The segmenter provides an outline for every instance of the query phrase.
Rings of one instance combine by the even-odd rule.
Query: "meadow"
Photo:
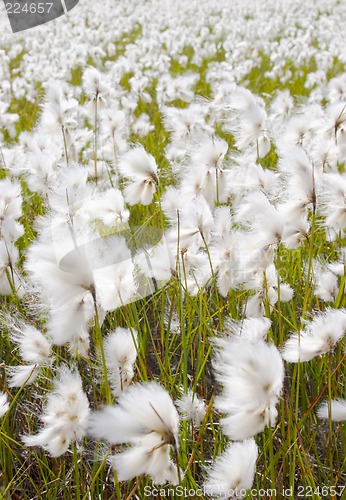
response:
[[[138,1],[83,0],[67,15],[37,28],[12,35],[2,4],[0,18],[0,499],[71,499],[75,500],[167,498],[284,498],[346,498],[346,390],[345,386],[346,276],[346,43],[344,33],[346,6],[338,0],[248,1]]]

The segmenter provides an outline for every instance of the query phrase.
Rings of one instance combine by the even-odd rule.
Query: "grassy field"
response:
[[[222,375],[229,367],[221,365],[217,353],[239,338],[256,359],[256,341],[275,346],[284,359],[284,377],[267,409],[278,414],[267,418],[266,425],[245,435],[257,444],[256,470],[244,498],[345,498],[345,424],[332,420],[331,400],[345,399],[345,244],[345,197],[344,96],[334,100],[326,91],[315,101],[308,99],[319,85],[306,86],[307,78],[319,68],[314,59],[298,66],[288,58],[283,66],[290,79],[269,76],[274,67],[269,55],[260,52],[256,65],[236,82],[228,82],[223,96],[209,69],[228,60],[223,49],[195,64],[193,47],[185,45],[180,60],[170,57],[171,95],[157,77],[144,79],[134,67],[123,71],[116,84],[111,70],[144,36],[138,24],[98,60],[91,57],[72,69],[69,82],[35,82],[34,98],[12,96],[5,112],[18,115],[14,132],[2,127],[0,199],[1,219],[1,386],[10,406],[0,419],[0,497],[6,499],[60,499],[231,498],[231,494],[208,495],[205,487],[215,461],[235,439],[226,429],[221,402],[227,400]],[[111,457],[143,444],[144,438],[112,442],[98,438],[88,420],[105,405],[116,404],[134,386],[155,381],[165,389],[181,414],[177,432],[159,445],[167,449],[179,482],[157,480],[161,457],[150,471],[139,467],[128,480],[119,480],[119,466],[113,468]],[[297,334],[296,351],[311,324],[306,346],[311,358],[290,362],[286,354],[289,336]],[[230,470],[224,469],[223,480],[229,491],[243,484],[242,455]],[[109,355],[106,339],[119,327],[127,330],[128,340]],[[20,78],[25,49],[7,63],[13,84]],[[147,158],[145,168],[127,155],[139,145],[156,160],[157,170]],[[184,394],[194,394],[201,406],[186,419],[186,405],[179,403]],[[326,75],[325,88],[346,70],[336,57]],[[259,359],[266,366],[252,375],[255,384],[264,385],[272,362]],[[275,98],[281,95],[292,96],[292,109],[278,113]],[[130,189],[139,172],[145,179],[140,203]],[[155,258],[150,252],[158,243],[151,240],[153,228],[166,237]],[[153,409],[163,426],[168,402],[162,399],[162,407]],[[66,432],[70,441],[54,449],[53,440]],[[317,418],[318,407],[328,401],[328,418]],[[142,248],[152,261],[147,270],[138,253]],[[118,348],[125,358],[134,350],[132,364],[113,354]],[[54,429],[35,441],[26,441],[26,436],[39,436],[43,429]],[[81,398],[75,414],[68,413],[76,399]],[[142,400],[132,410],[141,419]],[[143,277],[152,288],[138,289]],[[193,74],[191,85],[178,79]],[[133,253],[121,250],[124,240]],[[77,266],[66,271],[63,262]],[[145,113],[146,124],[137,123]]]

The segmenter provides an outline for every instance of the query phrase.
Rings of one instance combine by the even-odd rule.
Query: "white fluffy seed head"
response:
[[[155,381],[131,386],[121,393],[115,406],[107,406],[100,412],[93,413],[89,420],[89,433],[96,438],[102,438],[113,444],[130,443],[131,447],[113,457],[111,461],[112,465],[117,471],[121,480],[127,480],[142,474],[148,474],[152,476],[153,480],[159,484],[163,484],[167,481],[176,484],[178,480],[177,467],[170,461],[170,449],[178,450],[178,429],[179,419],[178,414],[168,393]]]
[[[84,72],[83,79],[83,87],[87,95],[93,103],[98,103],[98,106],[105,104],[109,91],[109,89],[103,78],[101,73],[94,67],[90,67]]]
[[[346,400],[342,399],[331,400],[330,405],[329,405],[328,401],[323,402],[317,410],[317,414],[320,419],[329,419],[329,415],[333,421],[340,422],[346,420]]]
[[[13,325],[11,333],[11,340],[19,346],[20,355],[25,362],[42,365],[51,363],[51,345],[47,338],[35,326],[21,322]]]
[[[235,336],[229,338],[217,339],[215,343],[217,348],[213,364],[216,378],[222,386],[222,392],[215,398],[215,407],[227,416],[221,421],[225,433],[233,440],[246,439],[263,430],[265,426],[269,424],[274,425],[277,415],[276,407],[283,387],[284,371],[283,361],[277,348],[272,344],[267,344],[264,340],[260,339],[249,342]]]
[[[187,393],[182,395],[176,402],[181,414],[183,415],[183,419],[187,420],[191,420],[196,427],[199,427],[205,416],[206,412],[206,407],[204,401],[195,393],[189,389]]]
[[[1,417],[8,411],[9,407],[10,406],[8,401],[7,394],[3,392],[0,392],[0,417]]]
[[[244,441],[230,444],[226,450],[218,457],[210,467],[206,468],[206,472],[207,478],[204,484],[204,489],[208,496],[220,500],[226,500],[231,497],[234,498],[243,498],[242,491],[251,488],[254,479],[256,462],[258,455],[258,448],[253,438]]]
[[[235,335],[245,340],[250,341],[255,341],[260,338],[264,340],[266,339],[269,330],[271,326],[271,320],[265,317],[258,318],[256,317],[252,317],[250,318],[246,318],[240,321],[236,321],[230,318],[226,318],[224,325],[225,332],[229,335]]]
[[[104,348],[107,362],[109,367],[114,366],[118,368],[121,368],[128,364],[132,365],[136,361],[137,353],[137,339],[138,335],[136,331],[118,327],[115,331],[109,334],[104,343]]]
[[[103,411],[94,413],[90,418],[89,425],[90,433],[97,438],[103,438],[113,444],[128,442],[134,442],[146,435],[152,433],[165,439],[177,442],[177,437],[179,420],[179,416],[167,391],[155,382],[139,383],[129,387],[124,391],[120,395],[115,406],[106,406]]]
[[[303,362],[308,361],[319,355],[324,354],[334,349],[335,346],[344,335],[346,328],[346,309],[335,309],[329,308],[325,311],[315,316],[312,321],[308,321],[304,329],[297,333],[293,333],[286,342],[282,349],[282,355],[283,359],[289,362]]]
[[[12,366],[7,367],[8,385],[10,387],[21,387],[27,384],[32,384],[36,379],[40,371],[40,367],[36,364],[31,364],[33,365]]]
[[[153,156],[147,153],[142,146],[137,146],[126,153],[122,158],[119,166],[119,170],[122,176],[126,178],[130,179],[134,181],[144,181],[151,180],[156,183],[158,182],[157,173],[157,167],[156,162]]]
[[[22,216],[22,204],[21,187],[19,182],[11,180],[7,178],[0,181],[0,215],[1,219],[8,217],[15,220]]]
[[[52,392],[48,394],[46,406],[41,417],[43,425],[39,433],[33,436],[26,436],[22,439],[27,446],[41,446],[53,456],[58,456],[64,453],[68,448],[72,442],[82,439],[86,432],[86,427],[90,411],[88,400],[83,390],[81,378],[77,371],[72,371],[68,368],[64,366],[60,368],[59,376],[54,382],[54,387]]]
[[[104,350],[106,358],[107,370],[111,385],[112,385],[113,393],[116,396],[130,384],[134,374],[134,365],[137,355],[137,337],[138,335],[136,331],[118,327],[115,331],[109,334],[104,343]]]

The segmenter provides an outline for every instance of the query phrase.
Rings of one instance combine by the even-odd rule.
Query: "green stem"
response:
[[[66,162],[67,166],[69,163],[69,159],[68,155],[67,144],[65,130],[64,126],[62,126],[62,131],[64,146]]]
[[[278,319],[279,341],[279,345],[283,345],[283,327],[282,320],[281,299],[281,283],[280,279],[281,261],[280,247],[280,243],[279,242],[277,249],[277,305]]]
[[[314,246],[315,240],[315,230],[316,218],[314,212],[312,215],[311,229],[311,233],[309,241],[309,256],[307,276],[305,286],[304,302],[301,315],[301,318],[304,319],[308,308],[308,304],[311,293],[311,280],[313,269]]]
[[[75,491],[75,500],[79,500],[80,498],[80,484],[79,465],[79,461],[78,456],[77,445],[75,441],[73,444],[73,460],[72,462],[74,471],[75,481],[76,490]]]
[[[120,485],[116,471],[116,470],[113,471],[114,483],[116,492],[116,496],[117,500],[123,500],[123,497],[121,493]]]
[[[275,464],[274,442],[274,435],[273,428],[271,423],[270,422],[268,427],[269,433],[269,458],[270,470],[271,484],[271,488],[275,488],[276,480],[276,472],[274,464]]]
[[[332,397],[332,375],[333,371],[332,362],[332,356],[333,355],[329,354],[328,361],[328,415],[329,433],[329,437],[328,441],[329,445],[329,455],[330,475],[331,473],[330,480],[330,484],[333,484],[334,478],[333,479],[334,474],[333,457],[333,432],[332,409],[331,405]]]
[[[108,374],[103,342],[102,331],[100,325],[97,307],[95,303],[95,335],[96,345],[99,347],[101,355],[102,365],[103,370],[104,384],[105,396],[107,404],[111,404],[112,400],[110,388],[108,378]]]

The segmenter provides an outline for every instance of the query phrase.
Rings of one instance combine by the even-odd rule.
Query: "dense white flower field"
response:
[[[122,499],[153,497],[216,498],[343,498],[345,485],[346,401],[345,383],[346,279],[346,44],[343,28],[346,17],[346,5],[338,1],[174,1],[83,1],[67,15],[37,28],[12,35],[3,4],[0,11],[0,286],[1,303],[0,494],[3,498]]]

